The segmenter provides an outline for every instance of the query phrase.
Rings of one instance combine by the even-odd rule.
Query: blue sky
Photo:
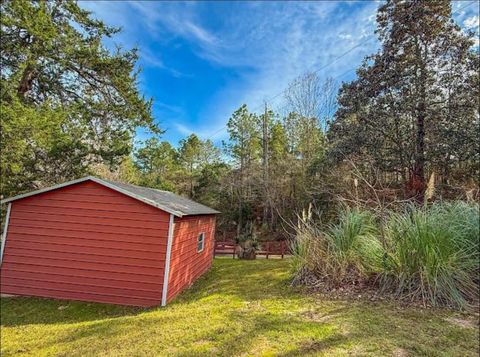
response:
[[[244,102],[251,109],[258,109],[265,99],[275,109],[282,111],[282,96],[269,100],[283,90],[296,77],[305,72],[329,66],[319,72],[320,77],[335,77],[339,82],[351,80],[365,55],[370,54],[378,48],[378,43],[374,34],[376,10],[380,3],[372,1],[273,2],[225,2],[87,1],[79,4],[110,25],[122,27],[123,31],[113,39],[115,43],[126,48],[138,47],[140,51],[139,65],[143,68],[140,78],[140,88],[143,94],[154,99],[154,117],[166,132],[162,138],[174,144],[190,133],[195,133],[204,139],[209,138],[218,143],[228,136],[224,127],[231,113]],[[463,27],[478,28],[478,3],[474,3],[455,14],[454,18]],[[452,3],[454,11],[466,6],[473,1],[460,1]],[[363,44],[332,64],[336,58],[360,43]],[[136,138],[143,139],[149,134],[139,130]],[[112,47],[114,43],[108,42],[107,46]]]

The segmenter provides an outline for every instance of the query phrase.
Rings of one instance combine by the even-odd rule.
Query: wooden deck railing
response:
[[[289,254],[289,249],[285,241],[267,241],[262,243],[261,241],[259,250],[256,253],[257,256],[263,256],[267,259],[271,256],[279,256],[283,259],[285,255]],[[214,256],[221,255],[231,255],[235,259],[237,243],[230,241],[215,241]]]
[[[264,255],[268,260],[269,256],[275,255],[279,255],[283,259],[286,253],[287,254],[288,253],[287,248],[285,241],[267,241],[265,242],[261,242],[260,250],[256,252],[257,256],[260,255],[260,256]]]
[[[234,242],[227,242],[215,241],[214,254],[214,256],[221,255],[230,255],[230,253],[235,260],[236,247],[236,243]]]

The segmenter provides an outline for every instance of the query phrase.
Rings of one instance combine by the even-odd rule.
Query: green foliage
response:
[[[249,166],[252,162],[260,157],[260,149],[259,118],[254,114],[249,112],[247,107],[245,104],[233,113],[227,124],[228,132],[230,136],[229,143],[225,144],[225,148],[226,150],[242,169]]]
[[[166,190],[175,191],[175,185],[174,178],[179,169],[178,157],[177,153],[170,143],[164,141],[160,142],[158,138],[153,137],[143,142],[141,146],[136,149],[134,154],[135,162],[141,173],[141,177],[140,181],[142,185]]]
[[[137,89],[136,50],[126,51],[119,49],[112,53],[104,47],[102,40],[116,34],[119,30],[107,26],[101,21],[92,18],[90,13],[81,9],[75,1],[39,2],[13,0],[0,2],[0,17],[2,45],[1,58],[1,83],[0,103],[2,114],[2,176],[9,179],[2,182],[1,193],[8,196],[30,189],[77,177],[87,173],[90,165],[104,163],[113,167],[119,164],[132,150],[132,138],[137,128],[143,126],[154,132],[160,131],[153,121],[151,114],[151,101],[142,97]]]
[[[404,212],[392,214],[387,224],[386,236],[388,241],[382,274],[384,287],[389,288],[393,287],[399,296],[405,296],[414,299],[420,299],[431,305],[451,305],[457,307],[465,307],[473,298],[478,297],[478,283],[474,280],[479,272],[479,257],[480,221],[478,205],[468,205],[464,203],[436,204],[431,208],[409,206]]]
[[[458,203],[437,203],[430,207],[407,206],[402,212],[389,212],[385,224],[384,238],[380,238],[379,221],[370,211],[347,210],[341,213],[337,224],[318,227],[310,221],[305,221],[298,227],[294,247],[294,258],[292,262],[297,280],[301,282],[311,275],[329,285],[347,284],[374,276],[379,276],[379,287],[385,292],[392,292],[402,299],[420,300],[429,305],[447,305],[459,308],[465,308],[478,297],[479,250],[480,228],[479,204]]]
[[[309,272],[320,278],[329,285],[337,285],[367,278],[369,274],[375,272],[381,258],[381,247],[377,239],[378,231],[373,215],[366,211],[346,210],[341,213],[337,224],[325,226],[317,226],[310,221],[304,221],[298,226],[293,249],[295,257],[293,261],[294,267],[302,274]]]
[[[406,186],[407,194],[422,200],[429,173],[435,172],[446,177],[451,176],[451,171],[460,168],[467,178],[478,177],[478,137],[471,128],[478,125],[479,109],[479,94],[478,77],[480,60],[474,45],[473,34],[465,33],[452,19],[450,0],[419,2],[388,0],[380,6],[377,15],[377,32],[382,47],[376,54],[367,57],[357,72],[357,79],[342,86],[338,96],[338,109],[329,132],[331,147],[330,156],[338,161],[348,158],[368,163],[366,174],[372,171],[371,166],[381,172],[396,176],[394,180]]]
[[[269,145],[271,158],[272,163],[278,165],[288,156],[288,143],[285,129],[279,121],[275,121],[271,127],[271,132]]]
[[[358,272],[361,276],[365,276],[377,270],[379,266],[379,262],[382,255],[382,251],[381,246],[377,238],[379,234],[377,225],[373,214],[367,211],[352,210],[348,209],[340,214],[339,222],[328,229],[326,235],[329,245],[329,254],[335,257],[334,266],[335,264],[340,277],[345,276],[351,271]]]
[[[202,195],[197,193],[197,189],[201,190],[203,196],[214,195],[211,191],[215,189],[214,184],[218,182],[220,173],[224,173],[226,165],[220,162],[220,150],[214,146],[210,140],[201,140],[194,133],[187,138],[180,141],[178,149],[174,148],[169,142],[161,141],[156,137],[149,138],[143,142],[136,148],[134,156],[134,161],[139,170],[140,181],[142,185],[176,192],[187,195],[192,198],[197,198]],[[211,183],[211,187],[206,186]]]
[[[226,199],[225,194],[222,189],[223,178],[226,176],[230,168],[223,161],[218,163],[210,164],[205,165],[201,170],[195,191],[195,199],[196,199],[205,204],[212,207],[217,207],[222,212],[227,211],[231,208],[225,205]]]
[[[203,169],[207,166],[214,165],[220,161],[220,150],[214,146],[211,140],[202,141],[194,134],[192,134],[188,137],[180,141],[179,145],[178,154],[179,164],[182,169],[181,173],[183,177],[183,191],[188,192],[189,197],[194,198],[196,195],[196,187]]]

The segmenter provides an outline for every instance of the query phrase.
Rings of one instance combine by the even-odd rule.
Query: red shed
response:
[[[213,257],[215,222],[215,210],[170,192],[128,184],[109,181],[90,176],[1,201],[8,204],[6,222],[2,238],[0,257],[0,290],[2,294],[36,296],[140,306],[165,305],[211,267]]]

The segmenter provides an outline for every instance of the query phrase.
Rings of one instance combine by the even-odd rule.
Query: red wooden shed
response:
[[[128,184],[109,181],[90,176],[0,201],[8,204],[6,222],[3,234],[0,256],[0,290],[2,294],[36,296],[140,306],[165,305],[206,271],[212,264],[214,246],[215,210],[170,192]]]

